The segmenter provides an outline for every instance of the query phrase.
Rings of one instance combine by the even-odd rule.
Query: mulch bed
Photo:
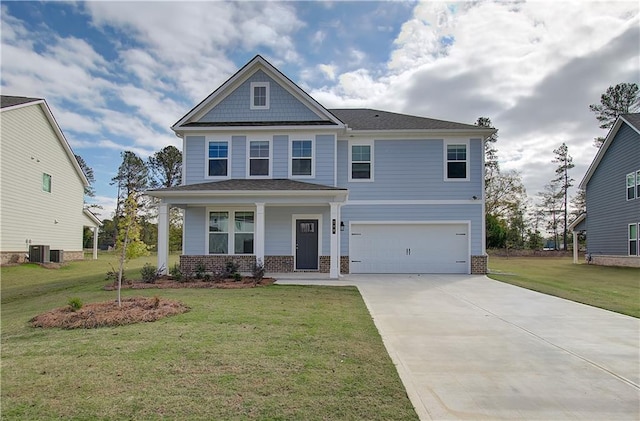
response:
[[[122,289],[150,289],[195,288],[214,288],[229,289],[252,288],[258,286],[265,286],[272,285],[276,280],[272,278],[264,278],[255,284],[253,277],[244,277],[239,281],[232,279],[227,279],[219,281],[209,281],[194,279],[187,281],[179,282],[173,279],[169,276],[163,276],[154,283],[147,283],[140,281],[131,281],[123,282]],[[117,284],[109,284],[104,287],[105,290],[112,291],[117,289]]]
[[[142,322],[152,322],[170,316],[184,313],[190,311],[189,307],[177,301],[156,297],[128,297],[122,299],[120,308],[115,300],[106,302],[85,304],[80,309],[75,311],[69,306],[58,308],[34,317],[29,321],[33,327],[73,329],[80,328],[93,328],[124,325]]]

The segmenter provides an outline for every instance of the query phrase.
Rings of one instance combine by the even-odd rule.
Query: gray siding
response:
[[[185,177],[184,184],[193,184],[203,182],[205,173],[205,136],[186,136],[184,144],[185,168]]]
[[[265,207],[265,255],[291,255],[292,249],[292,216],[295,214],[320,214],[323,216],[322,221],[322,255],[330,255],[330,247],[329,220],[330,216],[329,207]]]
[[[189,207],[185,209],[184,218],[185,241],[183,247],[183,255],[196,255],[207,254],[205,249],[206,221],[206,209],[203,207]]]
[[[595,254],[616,255],[628,256],[628,224],[640,222],[640,199],[626,201],[626,174],[636,171],[640,169],[640,135],[624,123],[619,130],[589,181],[586,187],[587,227],[587,245],[588,251]]]
[[[315,179],[313,182],[326,185],[334,185],[334,167],[335,145],[335,135],[317,135],[315,141],[315,150],[316,156],[315,160],[316,164],[315,173]]]
[[[232,143],[231,152],[231,164],[230,173],[232,178],[246,178],[246,172],[247,140],[246,136],[232,136],[231,143]]]
[[[281,178],[285,179],[288,178],[288,154],[289,137],[286,135],[277,135],[273,137],[273,178]]]
[[[199,122],[233,122],[266,121],[312,121],[323,120],[260,69],[250,77],[215,107],[201,118]],[[252,82],[270,82],[270,108],[265,110],[250,110],[250,87]]]
[[[360,205],[356,206],[348,205],[341,208],[341,219],[345,224],[345,230],[341,234],[341,255],[347,255],[349,248],[349,222],[354,221],[470,221],[471,255],[482,255],[482,204],[473,205],[388,205],[368,206]]]
[[[473,138],[470,142],[469,161],[470,181],[444,181],[444,141],[440,139],[427,139],[423,140],[374,140],[374,182],[348,182],[348,141],[338,141],[338,186],[349,188],[349,200],[467,200],[475,196],[482,197],[482,140]]]

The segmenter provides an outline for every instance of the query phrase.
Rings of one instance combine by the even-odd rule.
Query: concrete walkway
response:
[[[321,275],[291,274],[275,276],[279,284],[357,285],[388,350],[420,419],[555,420],[640,420],[640,320],[505,284],[483,276],[449,275],[349,275],[338,281],[323,280]]]

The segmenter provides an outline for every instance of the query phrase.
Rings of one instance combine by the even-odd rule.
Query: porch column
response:
[[[578,257],[579,249],[578,251],[579,246],[578,237],[578,233],[577,231],[573,231],[573,263],[576,264],[578,263]]]
[[[98,239],[99,227],[95,225],[92,229],[93,233],[93,260],[97,260],[98,256],[97,257],[98,243]]]
[[[256,208],[255,229],[255,233],[254,244],[255,248],[256,264],[260,263],[264,266],[265,240],[265,216],[264,212],[265,208],[265,203],[256,203]]]
[[[162,267],[162,273],[167,275],[168,271],[169,243],[169,210],[168,212],[169,205],[166,203],[158,203],[158,232],[157,255],[158,264],[157,264],[159,271]]]
[[[339,247],[340,225],[340,205],[336,202],[330,202],[330,217],[331,221],[330,234],[330,278],[335,279],[339,278],[340,272],[340,252]]]

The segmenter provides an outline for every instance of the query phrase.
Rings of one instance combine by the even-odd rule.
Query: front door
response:
[[[318,270],[318,219],[296,219],[296,270]]]

